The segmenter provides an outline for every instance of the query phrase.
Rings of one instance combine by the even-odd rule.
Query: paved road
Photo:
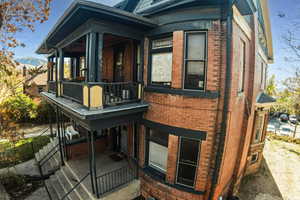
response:
[[[280,134],[280,128],[284,127],[288,129],[289,129],[289,135],[292,136],[293,136],[295,128],[295,125],[289,122],[281,122],[279,119],[275,118],[270,120],[268,125],[271,125],[275,127],[276,134]],[[297,126],[296,134],[296,138],[300,138],[300,125]]]

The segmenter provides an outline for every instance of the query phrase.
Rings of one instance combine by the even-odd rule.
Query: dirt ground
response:
[[[241,200],[300,200],[300,145],[292,144],[276,140],[266,140],[266,145],[264,151],[264,157],[260,171],[256,174],[248,176],[244,178],[241,186],[239,196]]]

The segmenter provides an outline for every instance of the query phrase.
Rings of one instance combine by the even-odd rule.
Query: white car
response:
[[[296,124],[297,123],[297,119],[296,115],[291,115],[289,116],[289,120],[292,124]]]
[[[292,132],[293,132],[291,128],[287,126],[281,126],[280,129],[279,133],[281,134],[279,135],[287,136],[291,136]]]
[[[270,124],[267,126],[267,132],[271,132],[275,133],[276,131],[275,126]]]

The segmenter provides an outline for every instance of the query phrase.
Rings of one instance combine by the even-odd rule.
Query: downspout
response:
[[[227,7],[226,4],[222,7],[221,12],[227,11],[226,22],[227,27],[226,30],[227,31],[226,38],[226,71],[225,86],[224,103],[224,107],[222,117],[221,131],[217,136],[215,139],[216,140],[215,144],[218,144],[217,151],[215,159],[216,159],[213,173],[212,180],[211,188],[209,196],[209,200],[212,200],[214,195],[217,183],[219,178],[219,174],[222,161],[223,154],[225,143],[227,127],[228,112],[231,86],[231,79],[232,67],[231,63],[232,51],[231,52],[232,46],[232,37],[233,27],[232,23],[233,17],[233,12],[232,8],[236,1],[237,0],[228,0],[227,3]]]

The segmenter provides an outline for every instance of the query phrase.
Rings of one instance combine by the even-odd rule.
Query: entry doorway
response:
[[[114,48],[114,64],[113,77],[113,81],[116,82],[124,82],[124,46],[119,46]]]

